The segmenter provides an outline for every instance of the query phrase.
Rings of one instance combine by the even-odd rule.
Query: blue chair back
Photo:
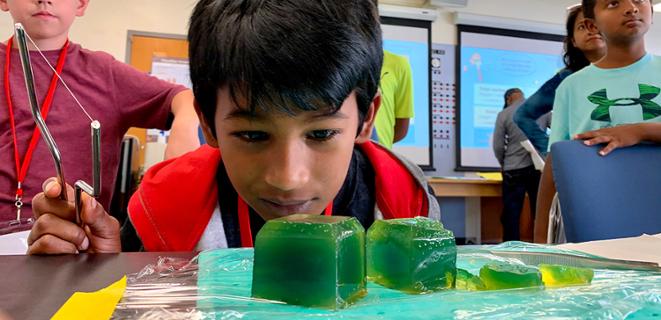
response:
[[[579,242],[636,236],[646,233],[651,234],[661,233],[661,145],[644,144],[615,150],[603,158],[597,153],[603,146],[587,147],[580,141],[563,141],[554,144],[551,148],[553,160],[553,173],[559,197],[567,240],[569,242]]]

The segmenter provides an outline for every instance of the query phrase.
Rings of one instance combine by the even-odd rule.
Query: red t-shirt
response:
[[[118,168],[121,139],[129,127],[155,128],[166,129],[172,98],[186,88],[174,85],[150,76],[116,60],[110,54],[83,49],[80,45],[71,42],[61,76],[91,116],[101,123],[102,161],[102,189],[99,201],[107,209],[112,196]],[[77,179],[92,183],[92,172],[90,122],[61,83],[57,87],[46,122],[61,152],[65,178],[71,186]],[[15,197],[17,176],[7,102],[4,87],[4,75],[6,44],[0,44],[0,72],[4,72],[0,79],[0,223],[16,218]],[[18,145],[18,151],[22,162],[35,126],[30,110],[18,53],[14,44],[11,56],[9,78]],[[41,191],[41,185],[46,178],[56,175],[54,164],[46,144],[41,137],[34,152],[32,160],[24,182],[23,217],[31,217],[31,198]],[[39,106],[45,97],[53,72],[37,52],[30,52]],[[54,67],[60,50],[43,52]]]

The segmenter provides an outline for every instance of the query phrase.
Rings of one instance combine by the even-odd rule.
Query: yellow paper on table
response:
[[[95,292],[75,292],[51,319],[110,319],[119,301],[123,297],[126,287],[126,275],[118,281],[105,288]]]
[[[500,172],[488,172],[490,173],[483,172],[479,172],[478,175],[483,178],[489,180],[501,181],[503,180],[502,175]]]

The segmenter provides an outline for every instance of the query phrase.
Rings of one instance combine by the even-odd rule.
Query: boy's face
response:
[[[594,26],[605,35],[609,42],[617,43],[628,42],[634,40],[643,38],[647,32],[652,21],[652,6],[650,0],[597,0],[594,10]]]
[[[36,40],[40,40],[51,39],[59,37],[68,37],[68,31],[76,16],[82,16],[90,0],[54,0],[48,1],[26,0],[0,0],[0,9],[11,14],[13,21],[22,23],[30,37]]]
[[[361,132],[356,136],[359,118],[356,99],[354,92],[346,99],[339,110],[334,114],[312,111],[303,111],[294,116],[275,113],[268,113],[259,112],[254,116],[238,108],[231,98],[227,88],[221,88],[218,92],[218,104],[215,118],[216,140],[206,133],[210,145],[219,147],[229,178],[239,195],[266,220],[297,213],[319,214],[331,203],[345,180],[355,144],[369,140],[376,108],[381,98],[376,97],[366,115]]]

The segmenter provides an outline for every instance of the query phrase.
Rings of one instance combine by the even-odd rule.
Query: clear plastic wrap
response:
[[[302,318],[327,319],[518,319],[544,318],[565,319],[661,319],[661,272],[595,270],[595,277],[591,285],[551,289],[536,288],[493,291],[466,291],[450,290],[424,295],[411,295],[388,289],[368,282],[368,295],[350,307],[337,311],[306,308],[250,298],[251,286],[253,249],[229,249],[203,252],[191,260],[163,258],[136,274],[130,275],[125,294],[114,313],[113,319],[287,319]],[[561,252],[553,247],[514,242],[492,247],[475,246],[471,247],[459,247],[457,267],[476,273],[485,263],[493,261],[505,261],[524,264],[516,259],[504,258],[493,255],[483,249],[552,252]]]

